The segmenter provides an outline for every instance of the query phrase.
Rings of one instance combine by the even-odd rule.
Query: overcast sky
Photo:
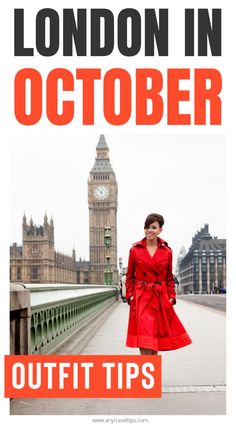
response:
[[[162,236],[173,249],[175,261],[182,244],[188,249],[195,231],[201,228],[205,223],[209,223],[210,233],[221,238],[225,237],[225,144],[224,137],[220,135],[162,135],[117,136],[113,134],[105,134],[110,153],[111,164],[115,172],[118,184],[118,256],[122,257],[125,266],[131,244],[143,237],[143,224],[147,214],[154,211],[163,215],[166,222],[163,229]],[[95,159],[96,147],[100,134],[87,136],[71,132],[68,137],[49,137],[45,134],[37,137],[12,138],[11,147],[11,242],[21,243],[22,218],[25,211],[28,220],[32,217],[37,226],[42,224],[45,212],[54,219],[55,231],[55,249],[69,254],[75,246],[77,257],[89,259],[89,230],[87,192],[87,180]]]

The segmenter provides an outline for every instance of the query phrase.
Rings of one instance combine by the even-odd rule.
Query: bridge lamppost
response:
[[[122,268],[123,262],[122,257],[119,257],[119,265],[120,277],[120,281],[122,278]]]
[[[106,267],[104,272],[105,282],[106,285],[110,285],[113,284],[113,273],[110,267],[110,261],[111,257],[110,253],[111,241],[111,228],[108,226],[107,225],[104,229],[104,244],[106,248],[106,257],[105,255],[106,261]]]

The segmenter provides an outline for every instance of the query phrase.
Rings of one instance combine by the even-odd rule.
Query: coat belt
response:
[[[142,281],[138,283],[138,288],[143,289],[146,291],[152,290],[158,294],[161,292],[162,292],[162,282],[156,281]]]
[[[137,319],[140,314],[142,314],[145,309],[150,307],[150,304],[152,304],[152,313],[156,316],[159,336],[166,337],[170,335],[170,330],[165,310],[163,303],[163,300],[161,295],[163,287],[162,283],[157,281],[149,282],[144,281],[137,284],[136,304],[135,308],[134,313],[137,314]],[[154,302],[153,296],[157,297],[156,298],[157,302]],[[142,296],[143,289],[146,295]]]

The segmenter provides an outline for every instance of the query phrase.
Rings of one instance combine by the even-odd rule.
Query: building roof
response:
[[[197,251],[201,256],[202,252],[206,252],[206,254],[210,252],[217,252],[221,251],[224,256],[226,253],[226,240],[224,239],[219,239],[216,237],[213,238],[210,234],[208,230],[208,224],[204,224],[206,225],[199,231],[198,231],[192,239],[192,244],[189,249],[186,255],[182,258],[181,263],[184,263],[191,259],[195,251]]]
[[[114,172],[111,166],[110,159],[108,158],[97,158],[96,157],[95,162],[91,171],[93,173],[97,173],[102,172],[100,173],[107,172]]]
[[[210,251],[210,250],[214,251],[214,252],[219,250],[224,251],[226,251],[226,241],[225,239],[221,239],[213,238],[214,239],[203,240],[205,239],[200,240],[199,244],[198,245],[198,250],[201,251],[205,250],[206,251]]]
[[[18,246],[17,243],[13,243],[12,247],[11,245],[10,248],[10,257],[16,256],[20,257],[18,256],[22,256],[22,246]]]
[[[94,163],[92,170],[91,168],[91,173],[110,173],[114,174],[114,172],[111,165],[109,155],[109,149],[106,142],[104,134],[100,135],[99,141],[96,148],[97,152],[97,156]],[[103,152],[100,151],[105,150],[107,151],[103,157]]]
[[[102,135],[100,135],[99,141],[97,145],[96,149],[108,149],[107,143],[106,142],[105,137],[102,133]]]
[[[90,269],[90,261],[82,260],[82,259],[78,261],[76,261],[75,266],[77,271],[89,271]]]

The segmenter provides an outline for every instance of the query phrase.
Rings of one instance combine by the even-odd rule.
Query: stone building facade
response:
[[[77,284],[89,284],[90,282],[90,262],[85,260],[82,260],[80,257],[79,261],[76,261],[76,270],[77,280]]]
[[[77,283],[77,271],[75,251],[73,251],[71,256],[56,252],[54,246],[54,226],[52,218],[49,223],[46,215],[45,214],[43,226],[36,226],[31,219],[28,225],[26,217],[24,214],[22,228],[22,246],[18,246],[15,242],[10,248],[10,281],[13,282],[36,283]]]
[[[182,259],[179,265],[181,289],[183,293],[224,293],[226,290],[226,240],[211,236],[209,232],[209,225],[207,224],[199,231],[198,231],[192,239],[192,243],[186,255]]]
[[[73,250],[71,257],[55,251],[54,240],[54,228],[53,219],[49,221],[45,214],[43,225],[37,226],[34,224],[32,218],[28,224],[25,214],[23,218],[22,231],[22,245],[20,246],[15,243],[10,247],[10,282],[41,283],[104,284],[104,274],[108,252],[104,245],[104,230],[107,225],[111,228],[111,245],[109,249],[110,260],[109,265],[113,275],[113,283],[118,284],[117,253],[117,218],[118,196],[118,188],[115,174],[110,162],[109,151],[104,135],[101,135],[96,148],[96,156],[94,165],[90,172],[88,182],[89,231],[89,246],[90,256],[89,261],[82,260],[76,261],[75,251]]]

